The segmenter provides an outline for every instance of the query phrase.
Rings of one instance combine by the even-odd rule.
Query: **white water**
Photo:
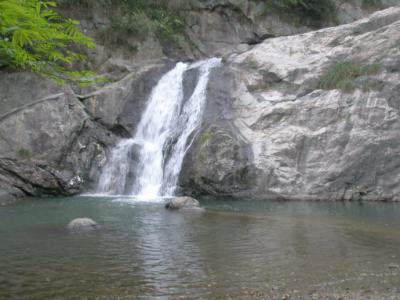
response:
[[[100,177],[97,192],[102,194],[139,196],[145,198],[156,198],[162,196],[172,196],[175,192],[184,157],[194,139],[197,130],[201,123],[206,100],[206,90],[209,78],[210,70],[220,64],[220,60],[216,58],[192,64],[178,63],[175,68],[163,76],[152,91],[134,137],[120,142],[112,151],[111,156]],[[185,72],[190,69],[198,69],[199,75],[195,89],[189,99],[184,104],[183,83]],[[131,183],[130,178],[135,178]]]

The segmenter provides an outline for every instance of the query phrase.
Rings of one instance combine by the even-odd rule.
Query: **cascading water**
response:
[[[161,196],[172,196],[175,191],[185,154],[193,141],[196,130],[200,126],[206,101],[206,90],[211,69],[220,64],[220,59],[215,58],[191,64],[178,63],[175,68],[163,76],[152,91],[146,108],[133,138],[121,141],[113,150],[109,161],[104,168],[99,181],[97,192],[104,194],[120,195],[125,194],[148,198],[155,198]],[[199,77],[195,88],[189,99],[184,103],[183,83],[185,72],[191,69],[198,69]],[[134,178],[133,182],[128,181],[130,177]],[[137,162],[134,166],[133,161]]]

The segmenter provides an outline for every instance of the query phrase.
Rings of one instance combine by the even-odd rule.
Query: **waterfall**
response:
[[[136,132],[133,138],[123,140],[113,149],[109,160],[103,170],[98,183],[97,192],[102,194],[119,195],[131,195],[148,198],[155,198],[161,196],[170,196],[174,195],[184,157],[194,139],[197,130],[201,124],[204,109],[206,101],[206,90],[211,69],[220,64],[220,59],[211,59],[191,64],[179,63],[173,69],[163,76],[153,89],[149,97],[147,106],[138,125]],[[184,102],[183,82],[186,71],[192,69],[197,69],[199,73],[198,80],[193,92],[189,99]]]

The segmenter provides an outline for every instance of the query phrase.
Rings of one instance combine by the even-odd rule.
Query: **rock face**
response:
[[[202,134],[187,157],[181,182],[184,189],[193,193],[252,197],[270,199],[373,200],[400,200],[400,110],[400,48],[400,7],[394,7],[374,14],[368,18],[346,25],[293,36],[270,39],[239,55],[233,55],[210,83],[208,100],[209,106]],[[321,78],[343,62],[365,67],[374,65],[375,71],[367,74],[360,74],[351,79],[354,90],[321,89]]]
[[[129,136],[140,120],[140,116],[145,107],[146,101],[151,91],[163,74],[167,72],[174,65],[170,62],[165,62],[162,64],[160,63],[148,64],[138,67],[136,71],[130,73],[121,80],[107,86],[94,92],[84,95],[78,96],[85,106],[90,115],[98,122],[108,129],[119,135],[125,135]]]
[[[33,75],[22,73],[0,73],[0,87],[5,90],[1,97],[3,111],[0,117],[0,193],[2,199],[30,195],[68,195],[82,191],[93,183],[106,156],[108,146],[113,145],[117,138],[113,133],[108,131],[98,123],[86,111],[84,106],[68,88],[61,88],[48,81]]]
[[[168,5],[176,5],[188,25],[185,30],[188,45],[180,49],[166,47],[152,37],[141,41],[135,54],[100,46],[90,54],[92,65],[102,73],[112,74],[111,78],[120,80],[94,91],[67,87],[62,88],[47,80],[26,72],[0,72],[0,202],[5,203],[22,196],[71,195],[93,189],[112,148],[120,139],[131,135],[134,131],[152,87],[173,64],[169,59],[199,59],[207,56],[224,55],[224,66],[212,74],[203,129],[187,156],[181,181],[183,191],[200,194],[298,199],[308,198],[339,199],[370,199],[389,200],[398,199],[398,171],[399,83],[399,8],[392,8],[352,24],[286,37],[273,37],[310,31],[312,26],[298,26],[270,12],[265,15],[259,1],[214,0],[169,1]],[[354,78],[355,91],[319,90],[320,77],[333,66],[341,61],[353,61],[367,65],[379,65],[378,73]],[[359,1],[335,1],[338,6],[338,22],[349,22],[366,15],[369,10],[361,7]],[[109,21],[97,16],[81,25],[91,34]],[[185,80],[185,93],[190,93],[196,75],[189,71]],[[397,0],[384,0],[382,6],[395,5]],[[318,26],[332,25],[330,20]]]
[[[199,207],[199,203],[196,199],[189,197],[177,197],[168,201],[166,205],[164,206],[168,209],[176,209],[193,208],[197,208]]]
[[[9,203],[13,198],[25,196],[70,195],[93,189],[96,185],[102,169],[112,148],[121,138],[130,136],[139,120],[149,93],[160,77],[172,64],[167,62],[163,64],[148,64],[127,75],[120,81],[108,85],[95,92],[84,95],[77,95],[68,87],[60,87],[50,81],[29,73],[0,73],[0,93],[0,198],[2,203]]]
[[[171,4],[177,11],[182,10],[182,14],[187,24],[186,34],[191,43],[196,46],[196,49],[207,56],[223,56],[235,50],[247,49],[245,46],[257,44],[268,38],[276,36],[286,36],[306,32],[314,29],[352,22],[368,15],[374,7],[367,7],[358,1],[344,1],[336,0],[332,1],[332,15],[319,18],[303,16],[298,11],[291,15],[284,11],[277,11],[268,6],[268,1],[238,0],[213,0],[201,1],[194,0],[190,1],[172,1],[179,4]],[[396,0],[382,2],[378,7],[382,8],[397,4]]]
[[[100,229],[100,225],[99,225],[93,220],[89,218],[79,218],[72,220],[67,226],[68,229],[72,231],[89,231],[96,230]]]
[[[98,46],[88,53],[93,68],[114,78],[121,78],[122,74],[133,72],[144,65],[159,62],[166,58],[176,61],[189,59],[196,60],[208,57],[224,56],[234,52],[243,52],[266,39],[278,36],[285,36],[302,33],[325,27],[352,22],[368,15],[373,11],[398,4],[398,0],[385,0],[369,1],[370,5],[364,5],[368,1],[358,0],[332,0],[333,4],[329,14],[319,16],[303,14],[297,10],[287,11],[280,9],[274,9],[267,5],[270,1],[248,0],[171,0],[161,1],[163,5],[167,5],[185,24],[183,32],[180,32],[180,42],[160,40],[154,33],[145,36],[125,35],[119,36],[120,32],[113,29],[113,18],[121,16],[112,16],[109,11],[105,11],[101,4],[90,6],[86,10],[84,5],[78,5],[73,9],[64,8],[63,13],[70,17],[80,19],[83,31],[96,39]],[[159,3],[159,0],[148,0],[147,3]],[[111,38],[103,35],[107,30]],[[110,43],[106,40],[114,40],[119,42]]]

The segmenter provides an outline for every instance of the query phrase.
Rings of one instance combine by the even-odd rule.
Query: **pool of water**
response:
[[[0,299],[283,299],[400,299],[400,204],[386,203],[269,202],[251,201],[203,200],[204,212],[182,212],[165,210],[162,202],[143,202],[126,199],[92,197],[28,199],[0,208]],[[83,233],[69,232],[65,225],[76,217],[91,217],[103,226],[100,231]]]

